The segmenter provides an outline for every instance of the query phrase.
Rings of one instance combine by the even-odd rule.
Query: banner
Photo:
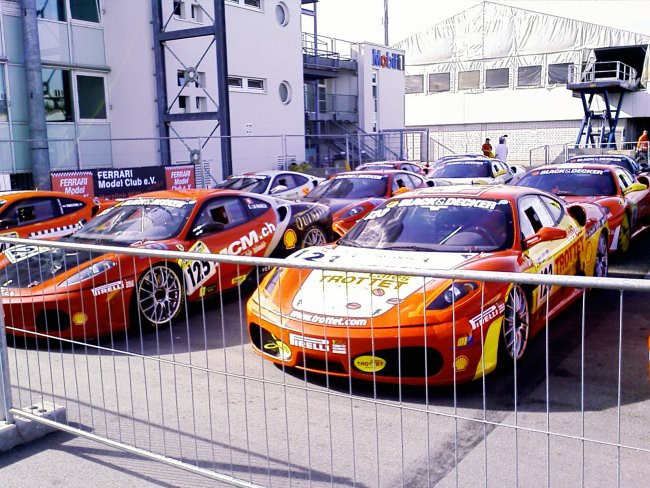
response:
[[[181,190],[192,189],[196,187],[195,182],[195,167],[192,165],[179,165],[177,166],[171,166],[165,167],[166,188],[169,190]]]
[[[52,190],[62,192],[71,195],[90,197],[94,197],[94,177],[92,171],[80,171],[76,172],[63,172],[51,173]]]

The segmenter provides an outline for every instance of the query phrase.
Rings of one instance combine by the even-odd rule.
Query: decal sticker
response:
[[[442,207],[443,208],[451,206],[477,208],[490,210],[494,210],[497,206],[497,202],[490,200],[470,198],[446,197],[424,197],[420,198],[405,198],[398,201],[398,207],[406,207],[417,206],[435,209]]]
[[[216,274],[217,267],[217,263],[208,261],[184,259],[180,259],[178,262],[183,272],[185,284],[186,294],[191,295],[212,277]],[[209,248],[202,241],[198,241],[188,249],[188,252],[211,254]]]
[[[125,200],[117,204],[117,206],[137,206],[154,205],[178,208],[182,208],[186,205],[193,205],[196,201],[188,200],[165,198],[149,198],[139,197]]]
[[[468,357],[463,355],[464,356],[458,356],[455,361],[455,368],[457,372],[462,372],[466,370],[469,364],[469,360]]]
[[[537,308],[543,305],[551,293],[552,289],[552,285],[539,285],[537,291]],[[549,275],[553,274],[554,268],[553,263],[549,263],[548,265],[542,268],[538,273],[544,275]]]
[[[266,222],[259,233],[254,228],[246,235],[244,235],[230,243],[228,246],[219,251],[220,254],[237,255],[251,255],[256,254],[264,250],[267,246],[266,238],[272,236],[276,230],[276,226],[270,222]]]
[[[328,213],[328,208],[323,206],[318,206],[305,211],[295,215],[296,221],[296,226],[300,231],[307,227],[314,222],[318,220]]]
[[[372,290],[373,295],[378,296],[383,296],[385,291],[379,289],[390,289],[399,290],[402,286],[406,285],[410,282],[412,277],[399,275],[401,276],[383,274],[361,275],[355,275],[354,273],[334,272],[328,276],[323,273],[319,282],[334,283],[339,283],[345,285],[352,285],[369,284]]]
[[[328,316],[319,314],[304,312],[295,309],[289,314],[290,318],[306,322],[322,325],[347,327],[366,326],[367,324],[367,319],[362,319],[342,317]]]
[[[608,170],[593,169],[583,168],[559,168],[555,169],[542,170],[538,172],[539,175],[564,174],[585,174],[602,175],[611,172]]]
[[[288,229],[285,233],[283,239],[284,244],[287,249],[291,249],[295,248],[298,239],[297,238],[296,232],[292,229]]]
[[[290,360],[292,355],[291,350],[288,345],[283,342],[275,337],[274,335],[270,335],[270,339],[269,337],[262,346],[265,352],[270,355],[278,358],[284,361]]]
[[[91,292],[96,297],[102,295],[107,294],[113,291],[124,289],[126,287],[122,281],[117,281],[115,282],[109,283],[92,289]]]
[[[176,244],[176,247],[178,251],[184,251],[184,246],[181,244]]]
[[[366,356],[360,356],[354,359],[353,363],[355,367],[361,371],[371,373],[380,371],[385,368],[386,364],[386,360],[376,356],[364,355]]]
[[[289,338],[290,338],[289,343],[292,345],[300,348],[323,352],[330,352],[330,341],[327,339],[321,339],[303,336],[292,333],[290,333]],[[331,352],[335,354],[346,354],[347,348],[344,341],[332,341]]]
[[[82,228],[83,224],[81,221],[73,224],[45,229],[33,232],[29,234],[29,238],[54,237],[61,237],[66,236]]]
[[[5,287],[0,287],[0,294],[1,296],[10,297],[15,295],[15,292]]]
[[[493,305],[487,308],[481,313],[470,319],[469,322],[473,330],[475,330],[481,326],[486,324],[499,316],[505,309],[505,305],[502,301],[501,303]]]
[[[232,279],[231,282],[234,285],[239,285],[245,281],[246,279],[246,275],[240,275],[242,276],[238,276]]]
[[[88,319],[88,315],[83,312],[78,312],[73,315],[72,320],[75,325],[85,325]]]
[[[473,341],[473,337],[470,333],[470,335],[463,337],[458,338],[457,343],[457,347],[464,347],[472,345]]]
[[[23,261],[37,255],[47,252],[51,250],[51,248],[44,247],[38,246],[28,245],[26,246],[15,246],[5,251],[5,256],[11,263],[15,263]]]
[[[375,179],[377,180],[386,178],[387,177],[383,175],[365,174],[359,174],[356,173],[352,174],[345,174],[336,176],[335,179],[351,179],[349,178],[356,179]]]
[[[11,233],[0,234],[0,237],[18,238],[19,236],[17,232],[9,232]],[[12,245],[13,244],[1,242],[3,243],[0,243],[0,252],[1,252],[5,250],[12,246]]]

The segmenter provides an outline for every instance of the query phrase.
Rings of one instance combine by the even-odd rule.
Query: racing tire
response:
[[[501,338],[500,356],[506,363],[521,360],[525,353],[530,334],[530,315],[527,297],[523,288],[519,285],[514,285],[510,291],[506,300],[503,322]]]
[[[623,218],[620,225],[620,229],[618,239],[617,248],[617,252],[622,254],[627,252],[629,248],[630,242],[630,236],[631,232],[629,222],[629,217],[626,211],[623,215]]]
[[[181,314],[184,304],[184,291],[183,282],[177,271],[167,264],[163,263],[154,265],[146,269],[138,280],[134,294],[137,310],[136,316],[144,327],[154,330],[169,326]]]
[[[306,229],[300,241],[299,248],[302,249],[307,247],[325,245],[328,241],[327,237],[324,231],[320,227],[316,225],[312,225]]]
[[[595,277],[606,277],[608,270],[608,242],[607,235],[603,232],[600,236],[598,242],[595,259],[593,275]]]

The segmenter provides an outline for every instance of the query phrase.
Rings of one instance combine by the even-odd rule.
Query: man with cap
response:
[[[499,138],[499,143],[496,148],[495,153],[495,157],[501,161],[506,162],[508,153],[508,148],[506,142],[507,135],[504,135]]]
[[[486,138],[484,143],[481,148],[484,156],[490,157],[494,157],[492,150],[493,149],[490,143],[490,138]]]

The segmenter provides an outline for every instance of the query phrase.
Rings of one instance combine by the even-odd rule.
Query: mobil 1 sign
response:
[[[148,167],[116,169],[101,169],[95,170],[95,196],[119,198],[150,191],[164,190],[166,185],[164,167]]]

